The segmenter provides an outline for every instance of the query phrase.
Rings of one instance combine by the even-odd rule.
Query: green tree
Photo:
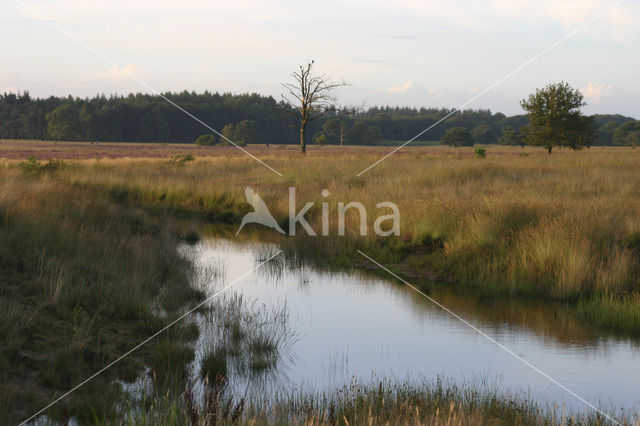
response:
[[[618,122],[611,121],[599,127],[596,134],[597,136],[597,140],[598,144],[607,146],[612,145],[613,141],[613,136],[615,131],[619,126]]]
[[[83,139],[83,127],[81,123],[78,109],[73,103],[66,103],[61,105],[46,115],[47,127],[48,136],[52,139],[59,140],[79,140]]]
[[[0,139],[44,139],[49,137],[49,122],[52,134],[67,139],[98,141],[132,141],[177,142],[192,141],[203,132],[201,125],[170,105],[161,97],[147,94],[115,95],[108,97],[101,95],[87,99],[64,97],[32,98],[27,92],[22,94],[0,93]],[[300,143],[299,132],[291,127],[299,124],[299,120],[283,119],[283,109],[289,114],[295,114],[297,110],[271,97],[254,94],[235,95],[204,92],[199,93],[184,91],[169,94],[171,99],[188,106],[201,116],[219,123],[239,123],[246,118],[255,122],[255,136],[250,142],[260,143],[275,141],[282,143]],[[326,120],[319,119],[308,126],[309,135],[322,131],[328,139],[328,144],[338,144],[348,136],[360,134],[370,125],[379,126],[385,138],[407,140],[450,113],[450,109],[377,106],[333,114],[329,103]],[[492,114],[487,110],[467,110],[449,118],[446,126],[438,126],[417,139],[422,141],[440,139],[449,127],[458,126],[476,130],[473,135],[487,124],[500,137],[500,131],[506,124],[519,129],[530,121],[526,115],[507,117],[499,113]],[[617,114],[598,114],[593,116],[598,128],[597,138],[593,144],[612,145],[615,130],[629,120],[636,124],[636,119]],[[625,146],[627,135],[635,124],[629,124],[619,131],[615,142]],[[81,128],[77,133],[74,110],[78,110]],[[71,111],[70,119],[58,120],[54,118],[60,112],[62,116]],[[50,116],[51,120],[47,121],[46,116],[63,105],[68,105]],[[362,140],[351,139],[349,143],[369,143]],[[359,122],[355,132],[350,130]],[[232,132],[230,139],[236,140]]]
[[[620,146],[628,144],[628,135],[640,129],[640,122],[635,120],[631,120],[621,124],[615,131],[614,130],[612,144]]]
[[[352,144],[363,145],[363,140],[362,136],[367,126],[366,122],[363,120],[357,120],[349,130],[347,134],[348,139]]]
[[[254,139],[256,134],[256,125],[255,121],[246,119],[239,122],[235,127],[234,136],[236,140],[233,141],[241,145],[245,145]]]
[[[520,145],[523,149],[525,145],[525,140],[521,133],[512,126],[507,125],[502,128],[502,135],[498,141],[501,145],[509,145],[513,146]]]
[[[361,135],[362,142],[366,145],[376,145],[380,142],[384,140],[384,136],[380,127],[376,125],[368,125],[364,130]]]
[[[640,130],[636,130],[634,131],[629,133],[626,138],[627,144],[635,148],[636,147],[640,144]]]
[[[521,106],[527,113],[530,122],[524,129],[527,144],[546,147],[550,155],[554,146],[567,147],[577,150],[590,145],[595,135],[593,119],[582,115],[581,108],[586,105],[583,96],[578,89],[573,89],[566,81],[548,85],[542,89],[538,89],[526,99],[521,100]]]
[[[200,135],[195,141],[196,145],[203,146],[212,146],[216,144],[216,137],[212,134],[203,134],[205,135]]]
[[[328,143],[328,139],[326,135],[326,134],[321,132],[321,133],[316,134],[314,138],[314,143],[318,145],[325,145]]]
[[[374,145],[383,140],[384,140],[384,136],[379,126],[375,125],[372,125],[370,121],[358,120],[360,121],[356,121],[348,133],[348,138],[351,143],[361,145]]]
[[[471,135],[474,143],[481,144],[490,144],[496,142],[496,136],[493,130],[490,126],[485,123],[483,123],[474,127],[471,131]]]
[[[345,119],[336,117],[332,117],[327,120],[322,126],[322,133],[326,136],[328,144],[334,144],[338,145],[346,140],[344,136],[347,131]]]
[[[220,140],[223,145],[231,145],[231,142],[237,143],[238,142],[234,141],[235,135],[235,128],[233,124],[231,123],[227,123],[223,128],[221,132],[222,136],[224,136],[220,138]]]
[[[452,127],[444,134],[440,142],[443,144],[452,146],[456,147],[463,146],[472,146],[473,142],[470,131],[464,127]]]

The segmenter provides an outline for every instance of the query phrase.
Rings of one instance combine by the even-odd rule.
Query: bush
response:
[[[194,161],[195,157],[194,156],[190,154],[185,154],[187,155],[175,155],[170,157],[169,162],[170,163],[172,163],[183,164],[187,162]]]
[[[442,137],[440,143],[456,147],[463,146],[472,146],[473,143],[470,131],[464,127],[451,127]]]
[[[203,146],[212,146],[214,145],[218,142],[213,134],[206,134],[199,136],[195,141],[196,145]]]
[[[23,161],[19,163],[19,167],[20,167],[24,174],[31,176],[36,176],[46,172],[53,174],[55,172],[62,169],[67,168],[68,164],[64,160],[50,159],[47,163],[43,164],[38,161],[32,154],[27,161]]]
[[[314,142],[315,144],[320,145],[326,145],[328,141],[326,135],[324,134],[320,134],[316,136],[315,135]]]
[[[475,150],[475,154],[476,158],[485,158],[486,156],[486,149],[483,147],[477,147]]]
[[[254,139],[256,135],[256,125],[255,121],[251,120],[243,120],[236,124],[234,132],[234,142],[240,145],[244,146]]]
[[[231,141],[232,142],[237,144],[238,143],[234,141],[235,137],[235,126],[231,123],[229,123],[224,126],[222,130],[222,134],[224,138],[221,137],[220,141],[222,145],[232,145]]]

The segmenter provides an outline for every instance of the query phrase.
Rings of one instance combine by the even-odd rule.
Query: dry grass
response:
[[[640,264],[640,152],[627,148],[594,148],[580,152],[561,151],[549,156],[542,150],[510,148],[489,147],[486,159],[473,158],[473,150],[430,147],[405,149],[358,178],[356,174],[388,151],[383,148],[313,149],[303,158],[291,148],[248,148],[285,175],[281,178],[250,158],[228,148],[208,148],[204,157],[192,147],[167,148],[162,158],[129,158],[42,163],[33,167],[8,158],[0,161],[0,220],[3,280],[7,282],[0,303],[3,324],[18,322],[17,329],[0,325],[0,335],[4,340],[0,366],[22,365],[18,373],[26,371],[29,362],[43,365],[48,378],[28,377],[28,381],[75,380],[64,361],[85,356],[95,330],[105,330],[112,312],[128,312],[122,323],[132,320],[138,324],[127,339],[156,326],[142,321],[157,303],[189,299],[188,293],[176,298],[166,284],[183,280],[166,269],[176,259],[168,229],[158,219],[169,216],[236,227],[247,210],[243,189],[252,185],[284,226],[288,219],[288,186],[297,187],[298,208],[308,201],[316,202],[308,220],[317,232],[321,227],[321,202],[328,201],[331,208],[331,236],[283,238],[280,243],[337,268],[363,263],[355,248],[410,277],[433,276],[455,280],[459,286],[474,288],[479,293],[549,298],[572,303],[584,318],[603,328],[640,335],[640,294],[637,277]],[[371,232],[378,201],[397,202],[401,213],[401,237],[378,238]],[[359,237],[357,216],[348,215],[347,237],[337,237],[337,202],[361,201],[369,212],[367,237]],[[47,324],[55,324],[68,347],[61,346],[57,355],[34,360],[33,353],[61,342],[41,339]],[[31,399],[35,407],[50,394],[27,395],[11,387],[0,402]],[[99,364],[123,348],[103,346],[92,362]],[[195,153],[195,162],[168,163],[169,155]],[[34,336],[40,347],[34,347],[25,336]],[[324,188],[332,193],[325,201],[320,194]],[[95,300],[95,305],[84,306],[85,300]],[[53,151],[53,144],[39,143]]]
[[[148,410],[132,412],[129,416],[131,424],[175,425],[188,423],[199,426],[222,424],[260,424],[320,426],[387,425],[446,425],[455,426],[478,425],[604,425],[610,423],[603,416],[593,412],[585,413],[575,413],[560,407],[540,406],[523,395],[517,396],[499,393],[489,388],[478,389],[471,385],[463,388],[437,380],[415,384],[384,381],[363,385],[355,381],[341,388],[325,392],[294,392],[277,396],[269,402],[263,402],[259,399],[240,400],[230,397],[218,380],[209,388],[201,402],[194,398],[190,388],[185,391],[185,400],[174,400],[167,404],[161,399],[156,399]],[[616,420],[625,425],[640,425],[638,417],[619,412]]]
[[[395,155],[360,177],[354,175],[380,156],[383,149],[356,151],[324,148],[302,158],[291,150],[263,156],[267,162],[286,175],[282,178],[245,156],[237,154],[203,158],[181,165],[146,159],[105,160],[100,162],[85,161],[61,174],[61,179],[69,183],[104,189],[112,198],[147,206],[164,206],[180,213],[195,212],[213,219],[217,216],[234,225],[248,207],[244,203],[243,187],[251,186],[261,195],[276,217],[286,223],[288,216],[288,186],[297,186],[298,206],[309,200],[317,204],[309,215],[312,226],[318,233],[321,228],[320,202],[327,201],[331,204],[331,237],[303,240],[321,250],[323,246],[348,252],[359,246],[391,263],[405,262],[490,289],[537,294],[558,299],[571,299],[602,292],[617,295],[632,293],[638,289],[636,278],[638,259],[634,242],[640,232],[640,155],[632,149],[594,148],[580,152],[562,152],[549,156],[540,149],[523,158],[520,148],[489,148],[487,160],[473,158],[471,149],[414,148]],[[372,223],[379,213],[374,205],[381,201],[394,201],[401,210],[401,238],[375,239]],[[367,207],[369,236],[363,238],[358,235],[359,220],[352,210],[347,216],[347,240],[336,237],[337,201],[360,201]],[[426,237],[443,239],[444,249],[426,254],[417,248]],[[325,201],[319,193],[326,188],[332,193]]]
[[[59,179],[70,184],[99,189],[116,201],[147,208],[166,209],[180,216],[196,215],[204,220],[235,225],[248,209],[244,199],[243,187],[251,186],[260,194],[278,220],[286,226],[288,218],[288,186],[296,186],[299,207],[309,200],[316,204],[307,217],[318,234],[321,228],[321,202],[330,202],[331,236],[322,238],[296,237],[308,250],[343,266],[354,261],[353,251],[359,247],[384,263],[409,265],[414,269],[469,284],[491,293],[522,293],[569,301],[601,294],[618,297],[637,293],[640,243],[640,152],[627,148],[593,148],[579,152],[560,151],[550,156],[541,149],[501,147],[489,147],[486,159],[473,158],[473,148],[457,149],[434,147],[406,148],[357,178],[357,174],[389,150],[385,148],[363,148],[313,147],[305,158],[289,147],[283,150],[273,147],[253,152],[285,175],[280,177],[242,153],[226,148],[207,148],[215,157],[196,157],[196,161],[183,164],[170,164],[166,160],[140,158],[94,161],[78,161],[58,174]],[[373,234],[373,221],[380,213],[375,206],[380,201],[392,201],[398,204],[401,214],[401,237],[376,238]],[[359,237],[359,219],[353,210],[347,214],[347,238],[337,237],[337,205],[339,201],[360,201],[367,207],[369,236]],[[443,242],[443,249],[422,248],[423,242],[435,239]],[[5,173],[16,173],[11,161],[5,161]],[[332,193],[326,200],[320,194],[325,187]]]
[[[181,313],[184,306],[200,300],[202,294],[191,288],[188,282],[188,264],[175,252],[176,236],[167,218],[152,217],[137,209],[125,207],[57,180],[47,172],[40,176],[25,176],[18,170],[1,170],[0,183],[0,424],[15,424],[43,407],[59,395],[109,363]],[[82,423],[95,416],[113,413],[120,390],[114,378],[134,378],[143,372],[146,360],[153,357],[158,348],[151,345],[134,354],[53,407],[47,414],[60,421],[72,414]],[[164,346],[191,353],[184,341],[195,338],[185,324],[159,337]],[[168,376],[180,376],[181,370],[177,367]]]

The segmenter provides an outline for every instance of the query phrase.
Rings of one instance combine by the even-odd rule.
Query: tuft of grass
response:
[[[636,334],[638,329],[640,329],[640,297],[637,295],[620,298],[611,297],[611,296],[602,295],[586,300],[581,300],[578,305],[578,312],[590,323],[603,330],[614,331],[625,334]]]
[[[415,383],[384,380],[376,383],[360,383],[355,380],[341,388],[323,392],[303,391],[278,394],[273,398],[262,398],[254,395],[247,400],[231,394],[223,382],[214,382],[207,386],[204,397],[198,399],[190,386],[185,390],[183,399],[157,400],[145,411],[129,414],[134,423],[150,423],[149,419],[162,419],[162,424],[171,425],[189,423],[193,425],[222,424],[282,424],[305,425],[368,425],[375,424],[430,425],[575,425],[583,424],[598,425],[608,424],[603,415],[592,413],[576,413],[555,407],[536,404],[526,395],[504,394],[489,388],[481,388],[468,384],[461,386],[439,379]],[[638,419],[620,412],[617,419],[621,424],[638,425]]]
[[[228,354],[225,350],[222,349],[208,353],[202,360],[200,368],[200,373],[202,378],[210,378],[214,380],[221,377],[227,377],[228,371],[228,364],[227,362]]]
[[[248,302],[240,296],[236,295],[217,299],[208,311],[202,314],[203,347],[199,349],[203,352],[200,375],[214,381],[219,374],[229,378],[255,378],[262,377],[272,372],[288,358],[290,348],[297,338],[295,333],[289,326],[289,315],[285,307],[268,309],[264,306],[257,306],[255,302]]]

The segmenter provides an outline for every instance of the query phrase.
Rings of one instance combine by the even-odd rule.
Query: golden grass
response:
[[[108,323],[114,312],[127,312],[139,328],[130,337],[151,327],[142,320],[153,307],[154,298],[164,295],[166,304],[194,296],[172,297],[168,284],[184,280],[166,268],[176,261],[170,236],[159,235],[171,229],[158,222],[168,214],[205,223],[223,223],[235,228],[247,210],[243,189],[252,185],[284,226],[288,217],[288,186],[297,187],[298,208],[308,201],[317,203],[308,216],[313,229],[321,230],[321,190],[330,190],[331,236],[283,238],[280,242],[315,257],[317,261],[344,267],[364,262],[354,250],[358,248],[397,271],[420,271],[457,281],[459,285],[494,294],[520,294],[575,302],[576,309],[593,324],[638,335],[640,328],[640,294],[637,277],[640,264],[640,154],[629,148],[594,148],[580,152],[561,151],[549,156],[542,150],[510,148],[489,147],[486,160],[474,158],[472,149],[406,148],[358,178],[356,174],[385,154],[385,149],[311,149],[305,158],[291,149],[261,150],[259,156],[286,176],[279,177],[250,158],[228,149],[211,149],[211,155],[178,165],[163,159],[135,158],[70,161],[32,167],[11,159],[0,160],[0,223],[3,234],[3,269],[12,287],[24,280],[24,300],[2,296],[0,303],[4,324],[18,322],[18,328],[0,327],[0,334],[8,343],[0,365],[29,345],[16,331],[36,328],[39,333],[54,319],[65,340],[84,351],[98,323]],[[401,236],[380,238],[371,233],[377,202],[397,202],[401,213]],[[337,202],[361,201],[367,208],[369,235],[361,238],[356,214],[347,215],[347,237],[337,237]],[[70,370],[49,357],[40,361],[53,381]],[[95,358],[97,364],[119,350],[110,346]],[[81,307],[84,300],[95,300],[95,306]],[[73,359],[60,347],[60,357]],[[60,342],[37,342],[43,347]],[[43,396],[39,395],[33,399],[36,406]],[[99,293],[100,300],[87,297]]]
[[[320,203],[324,200],[319,193],[326,188],[332,193],[327,200],[331,205],[331,237],[305,241],[320,248],[327,245],[352,250],[354,246],[367,248],[387,261],[395,263],[407,261],[475,285],[529,292],[559,299],[570,299],[596,292],[623,294],[637,291],[638,257],[629,243],[640,230],[640,156],[637,151],[624,148],[593,148],[579,152],[562,151],[549,156],[542,150],[527,149],[528,156],[522,156],[520,148],[489,148],[486,160],[473,158],[471,149],[429,148],[407,148],[359,177],[355,175],[381,156],[384,150],[312,150],[306,158],[288,150],[263,156],[264,160],[286,175],[281,178],[248,157],[239,154],[201,158],[183,165],[169,164],[164,160],[133,159],[82,161],[58,175],[64,182],[103,189],[113,196],[152,206],[169,206],[180,211],[211,212],[233,212],[230,223],[245,211],[243,188],[250,185],[260,194],[278,219],[286,222],[288,215],[288,186],[297,186],[298,207],[308,200],[317,203],[309,216],[313,228],[319,233],[321,226]],[[401,237],[380,248],[371,224],[378,214],[375,206],[379,201],[394,201],[401,210]],[[360,201],[367,207],[369,236],[358,236],[359,220],[354,211],[347,214],[347,242],[337,238],[337,201]],[[425,236],[444,239],[444,251],[427,254],[407,252],[400,256],[400,246],[420,243]]]

